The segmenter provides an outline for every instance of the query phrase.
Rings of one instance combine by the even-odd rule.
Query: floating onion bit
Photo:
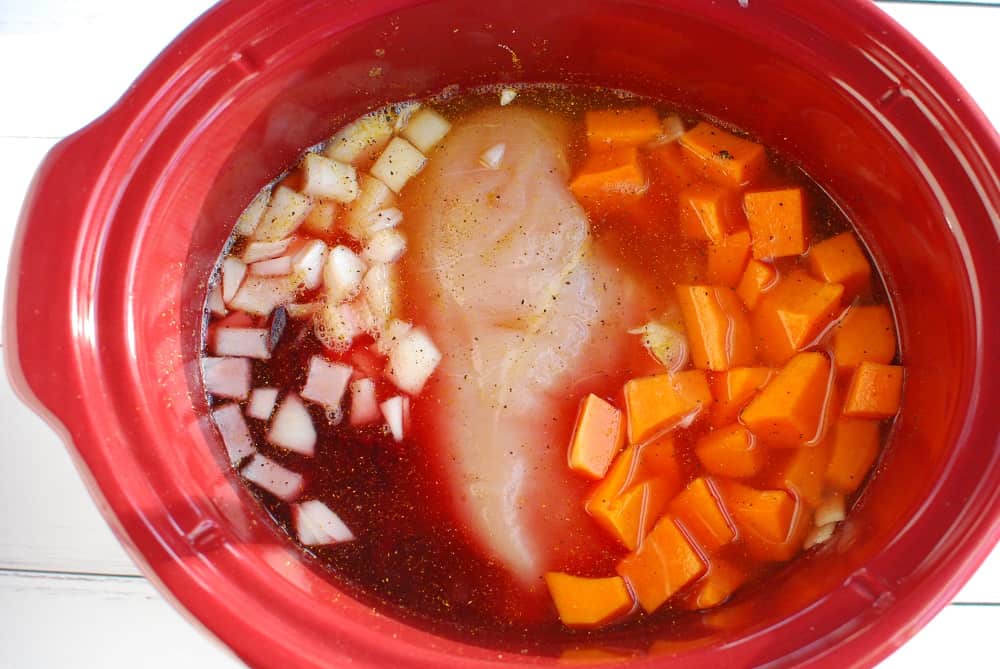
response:
[[[657,321],[651,321],[640,327],[629,330],[629,334],[641,335],[644,345],[653,357],[671,372],[680,371],[687,363],[689,354],[687,341],[685,335],[678,329]]]
[[[813,528],[806,537],[802,549],[807,550],[814,546],[827,542],[832,538],[836,525],[834,522],[829,524]]]
[[[500,106],[506,106],[510,104],[517,97],[518,93],[516,89],[510,88],[503,88],[500,93]]]
[[[482,165],[490,169],[498,169],[500,166],[504,157],[506,147],[505,143],[498,143],[485,150],[480,156],[479,160]]]
[[[846,517],[844,498],[839,495],[832,495],[824,500],[816,509],[815,514],[815,525],[820,526],[842,522]]]

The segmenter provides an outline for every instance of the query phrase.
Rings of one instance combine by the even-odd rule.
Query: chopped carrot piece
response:
[[[753,257],[758,260],[801,255],[806,251],[808,244],[808,236],[806,228],[806,213],[804,207],[802,191],[799,187],[780,190],[749,192],[744,195],[744,209],[751,234]]]
[[[716,607],[723,603],[741,586],[747,581],[749,575],[746,570],[730,561],[714,555],[709,564],[709,571],[694,586],[690,592],[683,596],[682,606],[689,610],[701,610]]]
[[[861,419],[840,418],[835,422],[830,439],[831,445],[831,455],[826,474],[826,482],[845,494],[851,494],[858,488],[867,475],[878,454],[879,448],[879,425],[877,421]]]
[[[743,305],[731,288],[701,285],[680,285],[675,289],[684,320],[694,366],[701,369],[724,371],[736,366],[746,366],[754,361],[753,338]]]
[[[748,310],[752,310],[756,307],[762,294],[773,285],[777,277],[777,270],[771,265],[751,258],[748,263],[736,287],[736,292],[743,301]]]
[[[839,283],[844,286],[846,299],[851,299],[862,292],[868,287],[871,273],[871,266],[853,232],[848,231],[827,239],[814,245],[809,251],[808,260],[810,269],[816,277],[828,283]]]
[[[809,352],[795,355],[745,408],[741,414],[742,421],[754,434],[768,445],[783,447],[798,447],[816,437],[825,404],[829,382],[830,366],[828,358],[823,353]]]
[[[684,236],[691,239],[708,240],[717,244],[722,243],[729,232],[735,227],[737,214],[736,195],[733,191],[715,184],[703,182],[687,188],[679,194],[681,231]]]
[[[855,418],[890,418],[898,412],[901,396],[903,377],[903,367],[869,362],[861,362],[855,371],[848,390],[843,411],[844,416]]]
[[[563,625],[574,627],[593,627],[603,625],[631,611],[634,604],[624,580],[619,576],[603,578],[588,578],[575,576],[560,572],[546,572],[544,578]]]
[[[765,367],[736,367],[724,372],[712,375],[711,384],[712,391],[715,402],[709,421],[714,427],[723,427],[736,421],[740,411],[750,400],[756,392],[766,384],[772,375],[772,369]]]
[[[829,284],[817,281],[801,271],[792,271],[788,275],[781,277],[775,286],[761,297],[750,318],[758,352],[765,361],[771,364],[780,364],[786,361],[799,350],[811,344],[840,313],[843,288],[840,284]]]
[[[751,240],[749,231],[745,229],[726,236],[722,242],[709,244],[707,250],[707,275],[710,282],[716,284],[732,288],[737,285],[750,259],[751,251]]]
[[[817,506],[822,500],[824,482],[831,451],[829,444],[825,440],[815,445],[799,448],[790,453],[787,458],[777,469],[771,481],[774,486],[785,490],[812,506]]]
[[[741,425],[735,424],[712,431],[700,438],[695,445],[695,454],[705,469],[711,474],[739,478],[752,476],[758,473],[765,463],[765,455],[762,448],[757,447],[752,433]]]
[[[610,205],[630,202],[641,196],[647,190],[648,182],[637,151],[634,147],[626,147],[605,152],[591,154],[570,183],[570,189],[582,204],[595,206]]]
[[[668,510],[696,543],[708,553],[714,552],[734,539],[736,535],[729,519],[719,502],[715,491],[709,480],[702,477],[694,480],[668,504]]]
[[[850,308],[843,319],[833,331],[833,358],[839,372],[845,372],[865,361],[887,364],[895,357],[897,343],[892,317],[887,307],[882,305],[875,306],[854,306]]]
[[[658,113],[651,107],[635,107],[604,110],[594,110],[585,112],[585,123],[587,139],[592,150],[626,147],[637,147],[648,143],[656,138],[661,131],[661,124]]]
[[[617,567],[617,572],[628,581],[639,603],[646,612],[651,613],[657,609],[670,597],[706,572],[706,563],[670,517],[663,517],[657,524],[638,549],[625,557]]]
[[[727,510],[728,510],[751,557],[764,561],[776,561],[787,560],[801,548],[801,541],[795,542],[790,541],[797,532],[793,524],[796,518],[796,503],[790,494],[783,490],[758,490],[733,481],[723,481],[718,485]],[[802,517],[808,514],[797,514]]]
[[[691,370],[673,374],[667,374],[633,379],[627,382],[624,387],[629,443],[636,444],[645,440],[685,419],[697,416],[711,405],[712,400],[705,373],[700,370]]]
[[[581,403],[569,451],[569,464],[570,468],[594,479],[599,479],[604,477],[612,460],[624,444],[625,430],[622,414],[617,408],[593,394],[588,394]]]
[[[699,122],[696,126],[685,133],[679,140],[682,146],[700,160],[702,168],[708,177],[721,183],[736,186],[743,184],[755,178],[765,165],[766,157],[763,146],[735,135],[706,122]]]

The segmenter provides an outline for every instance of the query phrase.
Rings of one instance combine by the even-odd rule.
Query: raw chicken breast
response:
[[[457,124],[404,195],[403,209],[413,245],[407,259],[409,287],[420,295],[419,321],[427,323],[445,356],[428,391],[436,401],[431,432],[442,443],[441,454],[460,512],[475,540],[489,557],[502,564],[525,585],[535,585],[544,571],[593,551],[601,544],[580,503],[587,484],[567,471],[567,449],[576,402],[607,375],[621,376],[622,343],[627,329],[643,321],[634,287],[595,248],[585,214],[568,189],[568,122],[545,112],[511,108],[480,111]],[[485,150],[500,143],[506,144],[499,169],[484,168],[478,159]]]

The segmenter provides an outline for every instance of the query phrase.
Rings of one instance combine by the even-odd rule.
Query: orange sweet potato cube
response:
[[[692,156],[701,169],[710,179],[726,185],[739,186],[755,178],[766,164],[766,156],[763,146],[735,135],[706,122],[701,122],[681,136],[680,143]]]
[[[869,418],[880,419],[893,417],[898,411],[901,397],[903,378],[903,367],[870,362],[860,362],[852,377],[845,401],[843,412],[844,416],[854,418]]]
[[[823,491],[831,449],[825,440],[817,444],[796,449],[787,455],[785,460],[777,468],[771,480],[774,487],[783,489],[793,494],[796,498],[816,507],[822,500]]]
[[[783,490],[760,490],[732,481],[719,482],[719,490],[726,507],[750,556],[754,559],[764,561],[783,561],[789,559],[801,549],[801,540],[798,536],[802,531],[799,526],[808,527],[803,523],[793,526],[796,516],[796,503],[790,494]],[[802,518],[808,514],[797,514]]]
[[[661,131],[661,124],[658,113],[651,106],[586,111],[585,116],[586,136],[591,149],[596,151],[624,147],[637,147],[648,143],[656,138]]]
[[[710,383],[715,403],[709,418],[710,424],[715,427],[722,427],[736,422],[740,412],[761,387],[766,384],[772,375],[772,369],[765,367],[736,367],[724,372],[713,374]]]
[[[753,310],[757,305],[763,293],[773,285],[777,278],[777,272],[773,265],[756,260],[750,259],[736,287],[736,292],[749,310]]]
[[[854,492],[866,478],[879,452],[879,425],[877,421],[862,419],[840,418],[834,423],[830,437],[831,451],[829,463],[826,473],[826,483],[846,495]]]
[[[594,479],[599,479],[604,477],[612,460],[625,443],[625,427],[622,413],[612,405],[593,394],[588,394],[581,402],[571,442],[569,454],[569,465],[571,469]]]
[[[736,225],[736,218],[738,211],[736,205],[736,193],[717,184],[703,182],[689,187],[679,193],[680,219],[681,232],[687,238],[699,240],[707,240],[717,244],[723,242],[726,236]]]
[[[581,203],[586,207],[594,206],[617,205],[632,202],[644,194],[648,186],[648,181],[637,151],[633,146],[590,154],[570,183],[570,189]]]
[[[714,284],[731,288],[737,285],[750,259],[750,250],[751,242],[749,230],[743,229],[728,235],[719,243],[710,243],[707,248],[707,276],[709,281]]]
[[[685,159],[686,153],[678,143],[674,142],[651,148],[648,153],[650,168],[655,177],[655,181],[671,193],[676,193],[698,182],[698,176]]]
[[[706,479],[702,477],[694,480],[668,504],[668,510],[696,543],[708,553],[712,553],[732,541],[736,536],[730,520],[719,503],[714,486]]]
[[[830,378],[830,364],[826,355],[817,352],[797,353],[741,412],[742,422],[767,445],[779,447],[798,447],[812,440],[817,434],[827,395]]]
[[[687,594],[683,595],[681,605],[688,610],[701,610],[716,607],[723,603],[741,586],[747,581],[749,575],[744,568],[728,560],[714,555],[710,561],[707,573],[698,581]]]
[[[881,305],[873,306],[852,306],[833,332],[833,357],[839,373],[849,371],[864,361],[888,364],[895,357],[897,345],[895,330],[892,317],[887,306]]]
[[[684,320],[689,342],[692,360],[695,367],[715,371],[725,371],[732,367],[750,365],[754,359],[753,339],[744,308],[736,294],[730,288],[705,285],[678,285],[675,290]]]
[[[629,444],[641,443],[687,418],[698,415],[710,407],[712,399],[705,374],[702,370],[691,370],[673,374],[666,374],[632,379],[626,383],[624,388]]]
[[[744,195],[744,209],[751,235],[753,257],[758,260],[802,255],[808,247],[808,231],[802,190],[798,187],[778,190],[749,192]]]
[[[575,576],[560,572],[546,572],[544,578],[562,624],[572,627],[597,627],[608,623],[632,610],[634,604],[624,580],[619,576],[603,578],[590,578]]]
[[[711,431],[700,438],[695,445],[695,455],[709,474],[739,478],[753,476],[760,472],[765,463],[766,457],[763,449],[758,447],[751,432],[741,425],[734,424]]]
[[[706,570],[706,563],[670,517],[663,517],[637,550],[624,557],[617,567],[617,573],[628,581],[639,603],[648,614],[654,612],[668,599],[680,590],[703,575]]]
[[[762,359],[772,365],[781,364],[817,339],[841,312],[842,285],[819,282],[801,271],[792,271],[788,275],[781,277],[775,286],[762,296],[751,313],[750,320],[758,353]]]
[[[814,276],[828,283],[838,283],[844,286],[846,299],[850,300],[867,289],[870,280],[871,266],[853,232],[847,231],[816,244],[809,250],[808,261],[810,269]]]

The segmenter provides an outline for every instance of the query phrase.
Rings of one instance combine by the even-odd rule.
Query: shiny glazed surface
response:
[[[390,99],[433,92],[449,83],[564,79],[620,86],[690,105],[740,124],[801,163],[851,214],[884,274],[898,311],[903,360],[913,371],[886,465],[864,499],[857,539],[843,557],[858,567],[845,586],[803,569],[817,603],[808,612],[778,624],[762,619],[766,633],[719,639],[703,650],[661,646],[661,651],[693,666],[706,659],[748,665],[777,661],[832,666],[870,665],[904,640],[944,604],[998,539],[1000,511],[997,417],[986,413],[998,394],[996,343],[998,270],[989,262],[997,247],[998,138],[946,73],[874,9],[862,4],[850,11],[821,2],[710,6],[692,2],[606,2],[579,9],[575,3],[516,3],[508,15],[475,3],[313,3],[262,3],[251,10],[228,3],[212,11],[160,58],[110,114],[55,149],[37,177],[23,215],[7,294],[8,354],[18,386],[73,441],[85,476],[113,524],[153,579],[254,666],[319,666],[350,657],[363,665],[417,664],[466,666],[497,661],[496,653],[435,638],[373,613],[314,575],[272,529],[251,513],[222,468],[196,405],[197,277],[205,276],[234,216],[269,177],[344,120]],[[788,612],[809,602],[788,602]]]

